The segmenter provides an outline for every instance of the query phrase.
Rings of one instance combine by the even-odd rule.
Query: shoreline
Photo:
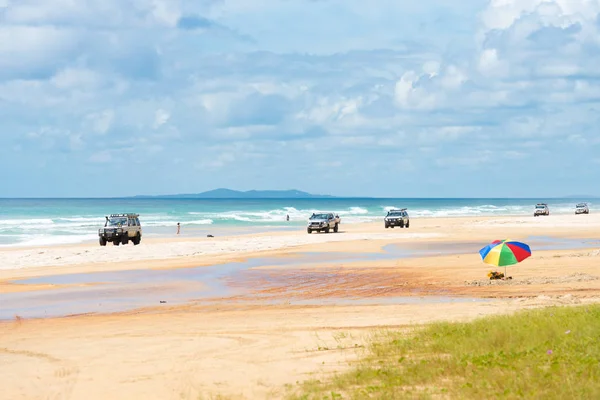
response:
[[[476,238],[484,245],[500,237],[507,238],[549,237],[570,239],[577,238],[595,240],[600,239],[600,214],[594,214],[582,218],[554,216],[539,218],[532,217],[517,219],[510,217],[456,217],[444,219],[413,219],[410,229],[385,229],[381,223],[340,224],[340,233],[322,234],[318,233],[310,235],[303,230],[273,231],[210,238],[196,237],[144,238],[141,245],[113,246],[100,247],[96,243],[18,248],[0,248],[0,282],[15,278],[60,273],[67,271],[84,272],[108,268],[112,270],[125,269],[132,265],[149,262],[156,266],[163,265],[170,268],[178,266],[203,265],[230,259],[251,258],[266,254],[287,253],[297,251],[351,251],[360,252],[373,241],[381,244],[415,242],[427,243],[472,241]],[[483,237],[477,238],[479,232]]]
[[[181,222],[184,236],[193,237],[215,234],[222,236],[232,236],[262,232],[301,229],[315,206],[330,206],[319,201],[308,201],[300,199],[284,199],[265,199],[261,207],[255,201],[241,199],[220,206],[213,201],[200,199],[196,201],[182,200],[185,207],[179,208],[177,201],[172,208],[162,206],[150,207],[134,203],[129,205],[139,209],[145,217],[142,221],[147,237],[162,239],[171,236],[175,231],[177,222]],[[89,244],[95,242],[97,230],[104,222],[103,217],[107,204],[96,204],[94,199],[47,199],[51,204],[44,215],[30,214],[18,209],[12,210],[14,199],[3,199],[9,201],[4,219],[0,218],[0,249],[62,245],[60,243]],[[532,216],[531,208],[537,200],[516,198],[496,199],[386,199],[337,198],[331,205],[341,217],[343,224],[376,223],[382,222],[386,209],[408,207],[411,218],[416,220],[470,218],[524,218]],[[564,217],[573,216],[575,203],[572,198],[549,200],[553,216]],[[90,202],[87,207],[80,205],[70,213],[64,212],[70,201]],[[128,199],[113,199],[116,203],[113,207],[122,207],[118,203]],[[286,215],[290,215],[290,221],[285,221]],[[58,207],[57,201],[65,203]],[[391,207],[394,202],[399,207]]]

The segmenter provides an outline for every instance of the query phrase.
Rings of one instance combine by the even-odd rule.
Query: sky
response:
[[[600,194],[600,0],[419,0],[65,0],[0,0],[0,197],[115,197],[142,194],[194,193],[221,187],[236,189],[293,189],[344,196],[404,197],[525,197]]]

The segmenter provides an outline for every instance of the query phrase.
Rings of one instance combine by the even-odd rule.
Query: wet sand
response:
[[[104,247],[104,261],[88,259],[99,250],[89,245],[0,251],[4,265],[0,272],[1,313],[11,321],[0,322],[0,384],[7,398],[127,399],[132,398],[207,398],[219,394],[248,399],[281,398],[286,385],[310,377],[312,373],[339,371],[360,354],[361,346],[373,330],[408,326],[438,320],[464,320],[531,307],[596,302],[600,297],[600,216],[567,216],[412,220],[410,229],[384,230],[380,224],[344,226],[343,233],[308,236],[304,231],[269,233],[232,238],[219,238],[206,245],[206,238],[145,242],[140,247]],[[483,265],[477,251],[487,242],[504,237],[529,242],[534,256],[508,271],[514,280],[490,284],[485,275],[491,268]],[[84,253],[84,263],[75,263],[70,253]],[[155,247],[176,246],[161,257]],[[45,309],[51,318],[31,319],[26,316],[39,316]],[[26,258],[36,259],[28,266]],[[234,244],[239,251],[228,251]]]

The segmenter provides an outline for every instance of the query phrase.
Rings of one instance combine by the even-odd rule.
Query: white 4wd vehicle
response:
[[[405,228],[403,227],[409,228],[410,224],[409,216],[405,208],[398,210],[389,210],[384,220],[385,228],[393,228],[398,225],[400,228]]]
[[[340,217],[331,213],[313,213],[308,222],[307,231],[310,235],[314,231],[329,233],[332,228],[334,232],[338,232],[340,221],[341,223]]]
[[[548,206],[546,203],[537,203],[534,210],[534,217],[536,217],[542,215],[549,216],[550,214]]]
[[[116,247],[120,244],[126,245],[130,241],[135,245],[140,244],[142,236],[142,230],[138,214],[111,214],[110,217],[106,215],[106,221],[104,227],[99,229],[99,242],[101,246],[106,246],[107,242],[112,242]]]
[[[588,203],[580,203],[576,205],[575,214],[589,214],[589,208],[587,204]]]

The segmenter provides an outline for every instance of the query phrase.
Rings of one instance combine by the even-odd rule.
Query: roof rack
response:
[[[547,205],[547,203],[538,203],[535,205]]]
[[[388,211],[390,212],[406,211],[407,209],[407,208],[404,208],[400,209],[392,209]]]
[[[124,213],[120,214],[111,214],[110,216],[111,218],[116,217],[126,217],[135,218],[139,217],[139,214],[133,213]]]

